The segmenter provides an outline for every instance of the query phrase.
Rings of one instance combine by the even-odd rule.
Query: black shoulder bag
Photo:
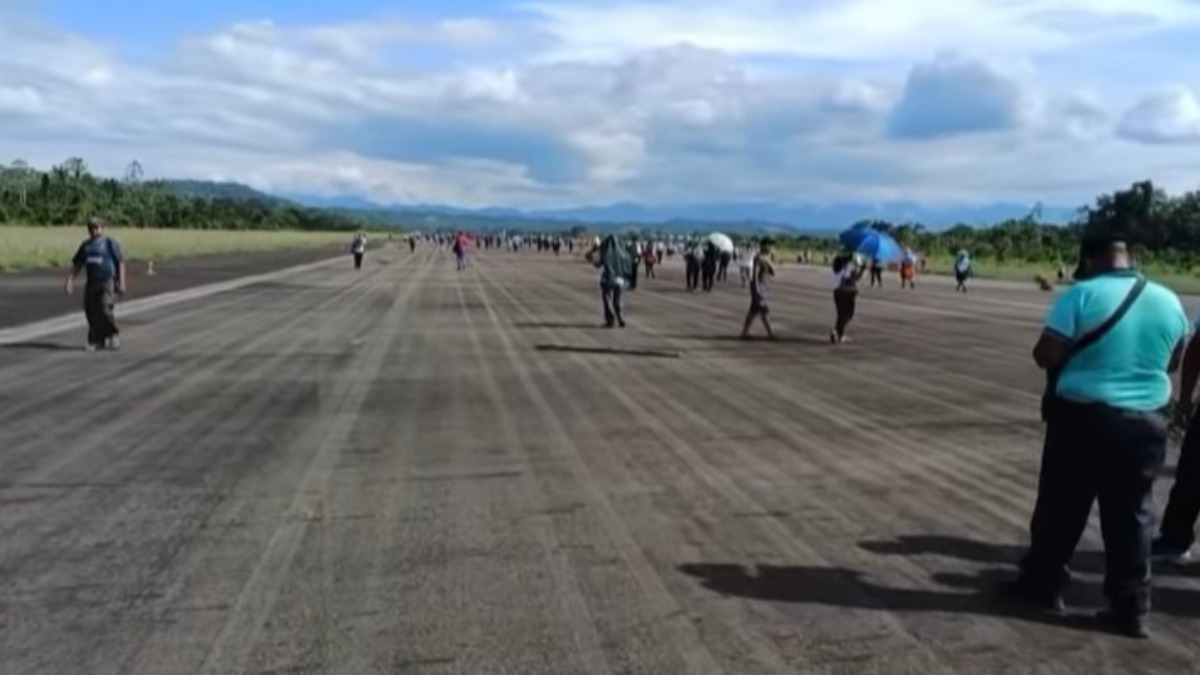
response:
[[[1147,281],[1144,277],[1139,277],[1121,304],[1104,322],[1072,343],[1069,348],[1066,356],[1056,369],[1047,372],[1047,381],[1041,403],[1041,418],[1043,422],[1049,422],[1055,409],[1058,398],[1056,390],[1058,380],[1063,370],[1072,357],[1098,341],[1120,321],[1145,288]]]

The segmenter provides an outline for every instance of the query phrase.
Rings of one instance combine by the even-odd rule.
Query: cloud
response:
[[[1008,131],[1018,128],[1027,117],[1029,108],[1025,90],[1019,82],[1006,76],[984,62],[956,55],[940,55],[932,61],[915,66],[909,73],[901,99],[891,113],[888,125],[889,131],[896,138],[926,138],[975,132]]]
[[[1117,127],[1117,133],[1127,139],[1147,144],[1190,143],[1200,142],[1200,102],[1193,91],[1181,86],[1173,86],[1145,97],[1133,105],[1122,117]]]
[[[935,0],[906,7],[882,0],[718,0],[700,5],[672,1],[560,2],[541,0],[478,16],[347,16],[336,22],[297,24],[232,15],[221,29],[167,36],[169,50],[130,58],[129,44],[58,28],[36,14],[37,3],[0,12],[0,147],[39,166],[82,155],[98,170],[119,175],[130,160],[141,159],[148,175],[231,179],[285,192],[348,193],[384,200],[482,205],[550,206],[611,201],[810,200],[1089,200],[1094,192],[1149,174],[1165,185],[1188,185],[1186,150],[1169,143],[1200,139],[1200,107],[1187,89],[1153,91],[1122,115],[1130,91],[1139,97],[1153,67],[1108,76],[1087,70],[1093,54],[1111,44],[1132,50],[1140,64],[1167,63],[1172,51],[1157,47],[1156,37],[1198,25],[1196,6],[1178,0],[957,0]],[[1173,61],[1170,78],[1182,82],[1199,68]]]

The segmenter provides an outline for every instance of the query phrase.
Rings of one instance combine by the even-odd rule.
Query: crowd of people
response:
[[[1148,638],[1145,620],[1150,610],[1152,562],[1179,563],[1190,560],[1200,508],[1200,421],[1194,413],[1194,393],[1200,378],[1200,332],[1194,332],[1177,294],[1135,271],[1124,237],[1110,234],[1083,240],[1075,275],[1048,310],[1032,358],[1047,375],[1041,415],[1046,427],[1038,488],[1030,525],[1030,541],[1017,578],[1002,585],[1002,591],[1034,609],[1059,614],[1065,610],[1063,595],[1071,576],[1069,565],[1095,502],[1099,502],[1106,563],[1105,593],[1110,606],[1097,617],[1103,626],[1121,635]],[[638,242],[610,234],[587,243],[586,257],[598,270],[605,326],[625,328],[624,291],[636,288],[641,265],[646,279],[657,279],[655,269],[669,256],[683,256],[687,292],[711,293],[734,261],[740,262],[742,287],[749,287],[749,304],[740,337],[748,338],[756,318],[774,339],[767,292],[776,274],[772,240],[764,237],[753,250],[739,249],[716,239]],[[88,235],[73,258],[65,290],[73,293],[75,277],[86,270],[84,306],[88,324],[88,349],[117,349],[120,339],[113,312],[115,297],[126,291],[126,263],[120,245],[104,233],[103,223],[94,219],[88,222]],[[828,340],[841,345],[854,318],[861,279],[869,273],[872,286],[883,284],[883,264],[846,249],[831,259],[835,321]],[[461,233],[408,235],[410,251],[422,240],[452,248],[459,271],[466,267],[469,245],[498,249],[574,252],[578,241],[557,235],[469,237]],[[1176,477],[1157,537],[1150,490],[1164,465],[1172,423],[1186,426]],[[959,251],[953,265],[957,293],[966,293],[973,265],[968,251]],[[902,287],[915,289],[915,273],[924,263],[911,251],[905,251],[899,266]],[[369,240],[360,232],[349,245],[355,267],[361,269]],[[1179,396],[1173,403],[1172,375],[1181,370]]]

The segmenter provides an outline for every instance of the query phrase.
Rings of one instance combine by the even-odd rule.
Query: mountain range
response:
[[[732,233],[822,233],[838,231],[858,221],[879,219],[894,222],[917,222],[934,231],[959,224],[986,225],[1031,214],[1032,205],[1001,202],[971,206],[934,206],[902,201],[885,203],[847,202],[830,204],[758,202],[714,202],[667,205],[651,205],[628,202],[557,209],[521,209],[497,207],[472,209],[433,204],[382,204],[354,196],[321,197],[299,193],[269,194],[238,183],[177,180],[164,183],[179,195],[255,200],[267,203],[293,204],[352,213],[382,224],[483,229],[526,229],[544,227],[551,221],[567,226],[604,227],[641,226],[672,232],[685,232],[719,227]],[[1040,221],[1050,223],[1066,223],[1076,212],[1076,207],[1041,205]]]

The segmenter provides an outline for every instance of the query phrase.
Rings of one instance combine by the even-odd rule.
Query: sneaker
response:
[[[1151,561],[1172,564],[1183,564],[1191,562],[1193,557],[1190,547],[1183,547],[1176,545],[1161,537],[1157,537],[1152,543],[1151,548]]]
[[[1146,627],[1144,615],[1119,613],[1108,608],[1096,614],[1095,619],[1100,623],[1102,628],[1108,632],[1118,635],[1135,639],[1144,640],[1149,639],[1150,635]]]
[[[95,344],[88,342],[84,348],[85,352],[93,352],[97,350],[97,346]]]
[[[115,351],[120,349],[120,339],[116,336],[112,336],[106,340],[105,345],[105,349],[111,350]]]

